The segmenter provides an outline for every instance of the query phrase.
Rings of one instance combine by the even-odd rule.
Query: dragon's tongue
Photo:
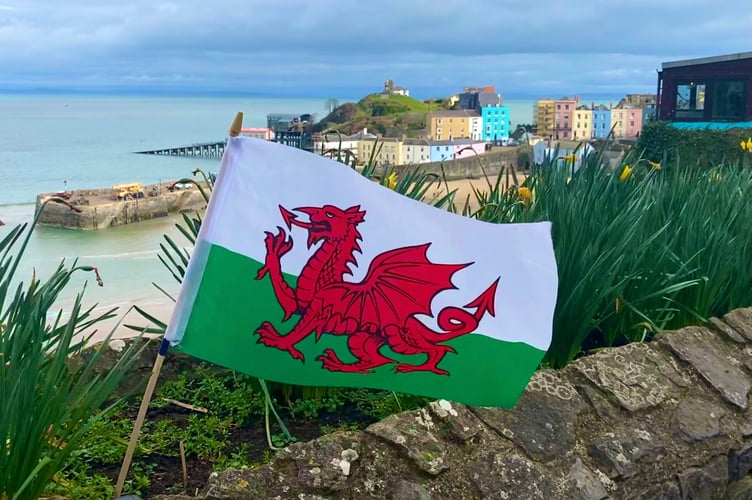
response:
[[[316,237],[313,233],[309,231],[308,235],[307,244],[308,249],[310,249],[316,242]]]
[[[283,218],[288,228],[291,229],[293,225],[306,229],[310,229],[313,225],[309,222],[306,222],[298,220],[296,215],[292,212],[286,209],[280,205],[279,208]]]

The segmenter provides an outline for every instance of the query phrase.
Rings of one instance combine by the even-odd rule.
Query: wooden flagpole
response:
[[[161,342],[153,368],[143,396],[130,439],[118,477],[115,490],[115,499],[121,496],[127,474],[129,470],[137,444],[139,435],[144,423],[147,411],[155,389],[169,346],[169,341],[163,338]],[[238,112],[229,130],[229,137],[238,137],[242,129],[243,113]]]

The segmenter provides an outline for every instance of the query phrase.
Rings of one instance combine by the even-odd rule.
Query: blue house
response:
[[[609,134],[611,126],[611,110],[607,107],[603,105],[598,105],[592,110],[593,120],[593,129],[595,138],[607,138]]]
[[[429,141],[430,149],[430,162],[438,162],[452,160],[454,159],[454,142],[450,141]]]
[[[484,141],[498,141],[509,138],[510,128],[510,115],[509,108],[505,106],[486,106],[481,108],[482,130],[481,139]]]

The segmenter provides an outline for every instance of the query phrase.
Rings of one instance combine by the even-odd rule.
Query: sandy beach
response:
[[[476,210],[478,206],[473,188],[483,192],[489,191],[488,183],[495,185],[499,176],[492,176],[487,179],[485,178],[455,180],[435,185],[427,192],[426,199],[429,203],[434,200],[437,200],[448,193],[456,189],[455,203],[460,211],[463,208],[468,197],[471,210]],[[522,183],[525,180],[526,176],[522,174],[517,174],[518,183]],[[507,179],[505,175],[501,181],[501,186],[507,186]],[[510,175],[509,178],[509,185],[515,184]]]

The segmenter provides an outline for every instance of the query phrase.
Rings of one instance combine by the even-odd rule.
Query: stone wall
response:
[[[510,410],[471,407],[439,400],[423,409],[394,415],[359,432],[339,432],[305,443],[296,443],[277,453],[270,463],[250,470],[231,470],[212,474],[204,499],[478,499],[752,499],[752,417],[748,397],[752,376],[752,309],[740,309],[712,321],[711,327],[690,327],[660,335],[656,341],[606,350],[578,360],[562,370],[544,370],[536,373],[515,408]]]
[[[488,176],[498,175],[504,165],[517,167],[518,148],[506,148],[502,150],[492,150],[484,155],[467,157],[461,159],[442,162],[425,163],[417,165],[404,165],[395,167],[395,171],[399,175],[407,171],[412,171],[418,169],[424,172],[442,175],[442,169],[447,180],[451,180],[471,178],[480,178],[484,177],[483,168]]]

